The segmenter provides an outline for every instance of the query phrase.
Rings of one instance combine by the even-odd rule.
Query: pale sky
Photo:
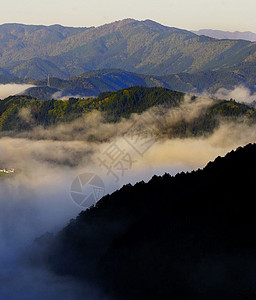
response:
[[[234,31],[236,30],[243,31],[247,30],[256,32],[256,0],[153,0],[7,0],[0,0],[0,24],[9,23],[42,24],[46,25],[59,24],[69,26],[78,26],[83,27],[96,26],[126,18],[132,18],[140,20],[151,19],[165,25],[192,30],[203,29],[216,29]]]

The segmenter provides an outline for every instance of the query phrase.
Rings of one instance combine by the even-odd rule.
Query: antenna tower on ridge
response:
[[[47,86],[50,87],[50,77],[48,73],[48,79]]]

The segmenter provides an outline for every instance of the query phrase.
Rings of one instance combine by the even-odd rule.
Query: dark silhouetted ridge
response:
[[[210,162],[204,169],[185,174],[181,173],[173,177],[167,174],[161,177],[154,176],[148,183],[140,182],[134,186],[128,185],[100,200],[95,207],[83,212],[56,236],[52,238],[51,253],[48,257],[48,262],[54,271],[63,275],[71,275],[80,279],[89,278],[104,287],[105,291],[119,299],[252,299],[243,297],[247,289],[255,285],[256,265],[255,253],[256,247],[255,238],[256,228],[254,187],[256,174],[256,144],[250,144],[229,153],[223,158],[218,157],[214,162]]]

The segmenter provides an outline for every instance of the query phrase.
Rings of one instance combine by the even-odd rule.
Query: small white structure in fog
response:
[[[15,171],[13,168],[9,169],[3,168],[5,169],[0,169],[0,173],[4,173],[9,174],[16,172]]]

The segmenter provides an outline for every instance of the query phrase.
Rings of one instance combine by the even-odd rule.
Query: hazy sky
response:
[[[0,23],[11,23],[42,24],[48,25],[53,24],[60,24],[70,26],[83,26],[81,27],[95,26],[130,17],[140,20],[151,19],[166,25],[171,26],[188,29],[199,29],[208,28],[234,31],[235,30],[243,31],[248,30],[256,32],[256,19],[255,15],[256,9],[256,0],[158,0],[59,0],[0,0],[0,9],[1,14]]]

